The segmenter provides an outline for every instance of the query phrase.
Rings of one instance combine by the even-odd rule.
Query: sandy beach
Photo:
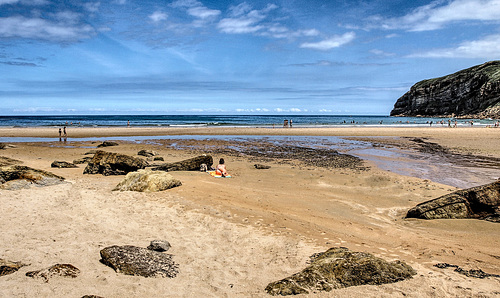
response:
[[[268,297],[264,289],[268,283],[284,278],[303,269],[312,254],[337,246],[370,253],[387,260],[403,260],[418,272],[411,280],[378,286],[362,286],[300,296],[316,297],[500,297],[500,278],[481,279],[464,276],[450,269],[440,269],[432,265],[444,262],[466,269],[479,269],[492,274],[500,274],[500,231],[498,223],[476,220],[430,220],[404,219],[407,210],[417,204],[457,190],[454,186],[439,183],[431,177],[424,179],[401,175],[381,168],[367,159],[361,168],[329,168],[292,159],[269,158],[229,151],[231,140],[220,142],[216,140],[192,141],[188,136],[336,136],[404,150],[417,150],[410,139],[419,138],[447,149],[449,158],[467,156],[468,160],[484,158],[494,162],[500,158],[500,128],[395,127],[282,128],[224,127],[181,128],[151,127],[86,128],[69,126],[67,142],[52,141],[12,143],[16,147],[0,150],[0,156],[21,160],[23,165],[48,171],[66,178],[65,184],[12,191],[0,189],[1,258],[31,264],[12,274],[0,277],[0,297],[81,297],[85,295],[108,297]],[[203,172],[171,172],[173,176],[182,181],[182,186],[158,193],[118,192],[112,190],[124,176],[83,175],[84,164],[72,169],[50,168],[53,160],[72,161],[82,157],[101,142],[90,138],[146,136],[180,136],[184,139],[147,141],[117,140],[119,146],[108,147],[103,150],[135,156],[142,149],[154,150],[169,163],[206,153],[211,154],[215,162],[224,157],[232,179],[216,179]],[[165,239],[173,245],[169,251],[179,265],[179,275],[174,278],[147,278],[123,275],[100,263],[99,250],[112,245],[132,245],[145,247],[154,239]],[[81,269],[81,275],[75,279],[54,278],[47,283],[24,276],[26,272],[45,268],[57,263],[69,263]],[[0,138],[59,138],[55,128],[0,128]],[[265,170],[255,170],[254,163],[264,163],[272,168]]]

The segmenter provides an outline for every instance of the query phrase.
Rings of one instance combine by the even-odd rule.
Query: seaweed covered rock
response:
[[[342,247],[336,247],[319,254],[311,261],[310,265],[300,272],[289,277],[269,284],[266,288],[266,292],[272,295],[285,295],[306,294],[310,291],[329,291],[340,288],[362,285],[377,285],[396,282],[410,278],[417,273],[412,268],[403,262],[399,261],[388,262],[372,255],[368,253],[358,252],[354,252]]]
[[[3,259],[0,258],[0,276],[11,274],[17,271],[22,267],[27,265],[20,262],[14,262]]]
[[[493,183],[485,185],[457,191],[426,202],[421,203],[409,210],[406,216],[408,218],[433,219],[458,219],[471,218],[482,219],[500,223],[500,180]]]
[[[36,271],[31,271],[26,273],[26,276],[43,279],[47,283],[51,278],[56,277],[63,277],[76,278],[80,274],[80,270],[74,266],[70,264],[56,264],[48,268]]]
[[[0,167],[0,189],[15,190],[19,189],[28,188],[31,186],[46,186],[59,184],[64,182],[65,178],[46,171],[35,169],[26,166],[14,165],[12,166]]]
[[[209,155],[201,155],[196,157],[189,159],[173,163],[166,163],[157,167],[153,168],[154,171],[199,171],[202,164],[206,164],[209,169],[213,163],[213,157]]]
[[[113,246],[104,248],[100,252],[102,263],[111,267],[116,271],[127,275],[131,275],[147,277],[168,277],[172,278],[176,276],[178,272],[178,264],[174,263],[172,255],[159,252],[144,248],[132,246]]]
[[[150,192],[154,192],[166,190],[175,187],[182,185],[181,181],[177,180],[169,174],[165,172],[161,171],[140,170],[136,172],[129,172],[125,177],[113,190],[126,191]]]
[[[122,154],[114,153],[98,150],[95,154],[91,161],[89,162],[84,170],[83,174],[101,174],[106,176],[111,175],[126,175],[127,173],[136,171],[140,169],[144,169],[148,164],[144,159],[137,158]]]

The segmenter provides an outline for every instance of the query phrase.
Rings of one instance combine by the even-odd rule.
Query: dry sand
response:
[[[412,280],[379,286],[363,286],[307,295],[317,297],[500,297],[500,278],[475,279],[458,274],[451,269],[439,269],[432,266],[443,261],[467,269],[481,269],[487,273],[500,274],[500,229],[498,224],[477,220],[403,220],[407,209],[419,203],[453,191],[454,187],[383,171],[372,165],[365,171],[349,169],[328,169],[292,163],[268,162],[272,169],[259,171],[253,167],[254,161],[245,156],[214,156],[214,160],[224,157],[233,179],[217,179],[200,172],[172,172],[173,176],[184,182],[181,187],[157,193],[115,192],[111,191],[123,176],[82,175],[84,164],[76,169],[54,169],[49,167],[53,160],[73,161],[98,144],[90,141],[71,142],[71,137],[198,134],[229,135],[329,135],[367,137],[390,136],[426,138],[456,151],[500,157],[500,130],[483,128],[374,128],[366,127],[323,129],[223,128],[68,128],[69,143],[18,143],[17,147],[0,151],[0,155],[20,160],[27,166],[47,170],[65,177],[69,183],[53,186],[15,191],[0,190],[0,203],[2,234],[0,245],[0,258],[32,264],[0,279],[0,297],[79,297],[90,294],[108,297],[268,297],[264,290],[268,283],[288,276],[303,269],[310,255],[334,246],[343,246],[355,251],[369,252],[388,260],[401,259],[419,272]],[[145,247],[154,239],[168,240],[173,246],[169,251],[180,266],[180,274],[174,278],[146,278],[121,275],[99,262],[99,249],[113,245],[133,245]],[[159,152],[168,163],[195,156],[198,152],[145,143],[120,142],[119,146],[104,149],[134,156],[140,149],[151,149]],[[71,263],[83,272],[75,279],[54,278],[47,283],[24,276],[26,272],[45,268],[57,263]],[[53,129],[40,128],[30,129],[0,129],[0,136],[31,137],[57,137]]]

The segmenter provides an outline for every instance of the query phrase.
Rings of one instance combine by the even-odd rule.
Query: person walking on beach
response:
[[[66,125],[65,127],[64,125],[63,132],[63,136],[66,137],[67,137]]]
[[[60,139],[62,135],[62,131],[60,127],[58,133],[59,131],[59,137]]]

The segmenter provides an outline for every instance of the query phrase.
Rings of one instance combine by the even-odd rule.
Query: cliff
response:
[[[453,116],[457,117],[478,118],[500,118],[500,61],[492,61],[463,70],[443,77],[421,81],[412,86],[410,90],[397,100],[390,115],[393,116],[423,116],[448,117]]]

